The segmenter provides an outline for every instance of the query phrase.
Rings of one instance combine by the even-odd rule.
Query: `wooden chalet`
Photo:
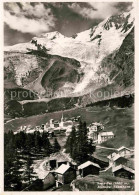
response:
[[[112,163],[112,166],[117,166],[121,164],[123,165],[127,165],[128,158],[127,160],[125,157],[121,156],[118,154],[116,155],[111,159]]]
[[[114,167],[113,166],[112,171],[114,176],[128,179],[134,179],[134,177],[135,171],[132,169],[128,167],[123,165],[118,165],[120,166]]]
[[[125,157],[126,157],[130,156],[134,154],[134,150],[132,150],[124,146],[123,146],[118,149],[117,150],[119,155]]]
[[[59,167],[63,164],[69,165],[73,167],[76,167],[76,163],[74,162],[73,161],[67,154],[60,152],[62,153],[56,153],[54,154],[49,158],[48,165],[50,168],[51,169],[55,169]]]
[[[75,179],[76,179],[76,170],[70,166],[65,164],[63,164],[56,170],[55,170],[56,186],[59,187],[57,186],[62,185],[70,183]]]
[[[79,166],[78,167],[79,175],[82,177],[84,177],[90,174],[93,175],[99,175],[100,167],[99,165],[90,161],[88,161],[84,163]]]

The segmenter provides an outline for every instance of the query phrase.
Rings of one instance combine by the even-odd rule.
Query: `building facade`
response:
[[[76,170],[68,165],[62,164],[56,171],[55,169],[56,184],[57,188],[59,185],[69,184],[70,183],[75,179],[76,179]]]
[[[93,175],[99,175],[100,167],[99,165],[90,161],[88,161],[84,163],[79,166],[78,167],[78,172],[81,177],[84,177],[90,174]]]
[[[114,176],[128,179],[134,179],[134,177],[135,171],[132,169],[128,167],[123,165],[119,165],[119,166],[113,168],[112,171]]]

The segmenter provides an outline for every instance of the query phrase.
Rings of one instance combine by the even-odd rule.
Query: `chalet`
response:
[[[60,134],[60,128],[59,127],[54,129],[54,134],[55,136]]]
[[[54,120],[52,119],[50,119],[50,128],[54,128]]]
[[[76,163],[74,162],[73,161],[70,157],[67,156],[69,155],[65,155],[67,154],[60,152],[62,153],[56,153],[52,155],[51,156],[49,159],[48,164],[47,162],[49,168],[50,166],[50,169],[54,169],[57,168],[63,164],[70,165],[72,165],[72,167],[76,166]]]
[[[119,177],[125,178],[128,179],[134,179],[134,177],[135,171],[132,169],[124,165],[118,165],[120,166],[113,167],[112,170],[114,176]]]
[[[82,177],[84,177],[90,174],[95,175],[99,175],[100,167],[99,165],[90,161],[88,161],[84,163],[79,166],[78,167],[79,175]]]
[[[66,129],[62,129],[59,127],[55,128],[53,130],[55,136],[58,135],[65,135],[66,133]]]
[[[123,165],[127,165],[128,158],[127,160],[126,158],[121,156],[118,154],[114,156],[111,160],[111,164],[114,168],[115,167],[121,164]]]
[[[98,142],[97,140],[98,144],[99,144],[108,140],[109,139],[114,138],[114,136],[113,132],[100,132],[98,135]]]
[[[56,184],[57,187],[60,185],[71,183],[75,178],[76,180],[76,170],[68,165],[62,164],[56,171],[55,169]]]
[[[98,132],[104,129],[104,126],[100,123],[95,122],[95,123],[90,124],[89,127],[88,127],[90,132]]]
[[[90,124],[88,127],[89,131],[88,132],[88,137],[89,139],[93,139],[93,141],[99,144],[108,140],[109,139],[114,138],[114,136],[113,132],[107,132],[102,130],[104,130],[104,126],[100,123],[95,122],[95,123]]]
[[[132,155],[133,155],[134,151],[130,149],[123,146],[118,149],[117,150],[119,155],[124,157],[128,157]]]
[[[55,128],[59,127],[59,123],[60,122],[56,121],[54,123],[54,128]]]

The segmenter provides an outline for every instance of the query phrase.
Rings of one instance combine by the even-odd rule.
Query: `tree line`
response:
[[[50,142],[48,136],[50,135],[46,132],[43,132],[42,134],[38,131],[36,131],[32,134],[28,134],[23,131],[20,132],[14,135],[12,131],[8,131],[10,132],[4,134],[4,145],[6,150],[10,143],[10,147],[16,150],[17,149],[23,151],[23,150],[27,152],[28,151],[33,151],[35,153],[39,152],[43,150],[45,155],[45,156],[49,156],[52,153],[58,152],[61,148],[56,138],[55,138],[53,146]]]

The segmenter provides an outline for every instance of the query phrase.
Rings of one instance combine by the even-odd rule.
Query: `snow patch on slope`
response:
[[[90,81],[98,79],[98,75],[96,73],[98,69],[103,58],[115,51],[119,49],[124,39],[127,35],[132,29],[133,25],[125,32],[123,31],[123,27],[126,25],[132,24],[134,20],[133,11],[132,12],[122,14],[122,15],[118,16],[117,15],[118,19],[114,17],[114,18],[111,17],[106,19],[97,26],[92,29],[87,30],[77,34],[75,38],[70,37],[66,37],[57,31],[43,34],[39,37],[34,37],[33,40],[37,40],[37,43],[40,44],[48,49],[50,54],[55,55],[59,55],[63,57],[73,58],[80,61],[82,71],[84,74],[82,81],[75,86],[74,93],[82,91],[86,88]],[[7,51],[12,51],[16,50],[21,51],[27,51],[27,48],[34,49],[36,48],[31,42],[29,43],[20,44],[7,48],[6,47]],[[123,20],[123,24],[116,22]],[[121,18],[119,21],[119,17]]]

